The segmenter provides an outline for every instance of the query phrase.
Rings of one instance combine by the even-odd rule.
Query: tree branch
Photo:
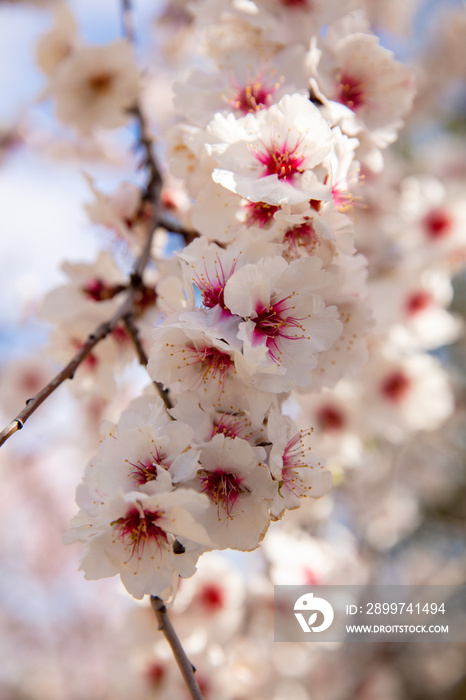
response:
[[[148,358],[142,345],[139,338],[139,331],[132,315],[128,315],[123,320],[129,336],[135,347],[140,362],[143,366],[147,366],[148,362]],[[169,393],[160,382],[154,380],[153,383],[160,395],[167,409],[168,410],[174,406],[169,398]]]
[[[25,408],[10,423],[0,434],[0,447],[12,435],[23,427],[25,423],[28,419],[43,402],[49,396],[67,379],[72,379],[76,370],[80,365],[90,354],[94,347],[110,333],[121,319],[128,313],[128,307],[133,295],[129,294],[124,302],[111,319],[97,327],[95,331],[90,334],[85,342],[72,359],[61,372],[57,375],[35,396],[27,400]]]
[[[170,232],[178,234],[182,236],[187,244],[189,243],[200,235],[197,231],[188,229],[184,227],[177,222],[171,220],[162,215],[158,219],[158,226],[163,228]]]
[[[159,623],[159,628],[163,633],[172,650],[173,654],[193,700],[204,700],[195,677],[195,669],[189,660],[170,621],[165,604],[160,598],[154,596],[150,596],[151,605]]]
[[[144,271],[150,259],[153,238],[160,219],[160,199],[162,187],[162,176],[152,149],[152,140],[148,126],[138,102],[132,111],[138,122],[140,131],[138,142],[145,152],[145,162],[149,175],[143,198],[152,204],[153,211],[144,246],[136,262],[124,302],[111,319],[97,327],[88,337],[84,344],[62,371],[55,377],[35,396],[26,402],[26,407],[0,433],[0,446],[16,432],[22,428],[27,420],[43,402],[49,396],[67,379],[72,379],[77,368],[89,355],[94,347],[110,333],[121,320],[125,323],[142,364],[147,365],[147,358],[138,338],[137,329],[134,323],[134,298],[136,290],[141,286]],[[131,7],[131,0],[123,0],[123,17],[124,31],[130,42],[134,41]],[[167,392],[159,382],[154,383],[167,408],[172,408]]]

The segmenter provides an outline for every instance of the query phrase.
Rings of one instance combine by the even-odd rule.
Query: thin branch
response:
[[[127,332],[136,350],[140,364],[147,367],[148,361],[148,357],[143,347],[139,338],[139,331],[132,316],[133,315],[129,315],[123,319]]]
[[[143,366],[147,366],[148,362],[148,357],[139,339],[139,331],[132,315],[128,315],[123,320],[128,334],[135,347],[140,362]],[[160,382],[154,380],[153,383],[157,390],[165,405],[168,410],[174,406],[169,398],[169,393]]]
[[[170,621],[165,604],[160,598],[151,595],[150,599],[152,607],[159,623],[159,628],[163,633],[172,650],[173,654],[193,700],[204,700],[195,677],[195,670],[188,658]]]
[[[153,237],[159,221],[160,200],[162,185],[162,177],[152,149],[152,140],[148,126],[138,102],[132,111],[140,126],[139,145],[145,150],[145,161],[149,174],[148,181],[145,188],[144,199],[153,205],[153,213],[149,226],[144,246],[136,262],[124,302],[111,319],[97,327],[95,331],[90,334],[81,348],[61,372],[55,377],[35,396],[27,401],[26,406],[8,425],[0,434],[0,446],[16,432],[22,428],[27,420],[43,402],[49,396],[67,379],[72,379],[77,368],[90,354],[93,348],[111,332],[122,319],[127,324],[128,318],[132,324],[135,292],[140,288],[144,271],[150,259]],[[130,0],[123,0],[123,15],[124,31],[130,42],[134,40]],[[168,409],[172,407],[166,391],[158,381],[154,383]],[[142,347],[138,341],[135,345],[140,361]],[[146,359],[142,364],[148,364]]]
[[[128,312],[133,295],[129,294],[124,302],[111,319],[97,327],[88,337],[86,341],[62,371],[58,374],[35,396],[27,400],[25,408],[10,423],[0,434],[0,447],[12,435],[23,427],[25,423],[28,419],[44,401],[49,396],[67,379],[72,379],[77,369],[80,365],[90,354],[95,346],[109,334],[114,329],[117,324]]]
[[[187,229],[177,222],[171,220],[161,215],[158,220],[158,226],[163,228],[170,232],[178,234],[182,236],[187,244],[189,243],[200,235],[197,231],[193,230]]]

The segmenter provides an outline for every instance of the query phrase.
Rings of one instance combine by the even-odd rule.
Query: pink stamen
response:
[[[238,88],[235,96],[230,102],[231,106],[244,114],[253,113],[269,107],[271,103],[272,96],[278,88],[278,84],[269,87],[264,82],[263,84],[258,76],[256,79],[248,81],[246,85]]]
[[[247,210],[245,222],[246,226],[257,226],[261,228],[265,228],[272,222],[274,215],[280,208],[279,206],[270,205],[264,202],[247,202],[246,207]]]
[[[306,222],[299,225],[297,225],[287,230],[284,236],[283,242],[287,245],[287,253],[289,257],[298,257],[300,249],[304,249],[308,255],[312,255],[318,242],[318,237],[312,224]]]
[[[229,518],[230,517],[239,496],[245,489],[241,487],[241,483],[242,479],[233,474],[218,469],[212,472],[201,471],[202,476],[200,477],[202,488],[202,492],[206,493],[211,500],[217,507],[219,512],[220,507],[224,508]]]
[[[130,342],[130,338],[125,328],[121,325],[117,325],[111,333],[111,336],[115,341],[118,345],[126,345]]]
[[[204,306],[208,308],[213,308],[218,305],[229,314],[229,312],[224,302],[224,289],[227,281],[234,271],[236,266],[236,260],[234,260],[228,273],[226,273],[220,259],[216,258],[214,263],[215,271],[215,278],[212,279],[204,263],[204,272],[199,275],[196,273],[194,278],[202,296]]]
[[[166,469],[170,466],[163,463],[164,455],[160,452],[158,448],[154,446],[154,453],[143,462],[142,463],[139,459],[137,463],[127,462],[135,469],[129,474],[139,486],[151,481],[157,480],[158,471],[158,467]]]
[[[235,366],[228,353],[223,352],[212,346],[207,346],[202,349],[197,349],[193,348],[196,358],[192,364],[200,363],[202,370],[202,381],[205,383],[213,379],[218,380],[223,388],[228,371]]]
[[[250,430],[251,426],[250,420],[242,413],[236,415],[225,413],[220,417],[218,422],[213,425],[212,437],[216,434],[223,434],[225,437],[232,438],[240,437],[247,440],[251,434]]]
[[[304,328],[300,322],[304,319],[286,315],[286,312],[295,308],[294,306],[286,305],[291,296],[289,296],[273,304],[256,308],[256,317],[252,319],[255,325],[253,333],[253,343],[259,344],[264,336],[267,338],[266,343],[271,358],[278,363],[280,354],[280,350],[277,341],[281,338],[292,340],[302,339],[304,335],[290,334],[289,329],[294,328],[298,328],[304,333]]]
[[[294,147],[290,149],[286,141],[280,146],[274,140],[270,148],[263,143],[264,151],[256,150],[254,154],[256,158],[264,167],[263,176],[276,175],[281,180],[292,180],[295,175],[303,172],[300,166],[305,162],[305,156],[297,153],[300,143],[299,139]]]
[[[282,458],[283,467],[281,480],[282,484],[280,488],[285,488],[296,496],[301,497],[304,492],[298,470],[308,466],[308,460],[306,454],[310,448],[306,448],[304,444],[303,439],[306,435],[310,435],[313,431],[311,429],[304,431],[300,431],[287,442]]]
[[[337,74],[337,100],[349,108],[355,111],[367,103],[366,90],[363,80],[344,72],[341,76]]]
[[[116,538],[126,545],[131,547],[131,560],[135,554],[137,559],[141,559],[146,542],[153,540],[159,549],[164,544],[168,544],[168,540],[166,532],[155,523],[161,516],[161,511],[143,511],[142,513],[136,508],[131,508],[126,515],[110,523],[113,526]]]

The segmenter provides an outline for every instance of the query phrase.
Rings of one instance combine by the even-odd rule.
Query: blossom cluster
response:
[[[174,596],[179,578],[193,575],[198,557],[209,549],[255,550],[272,521],[329,491],[333,479],[324,461],[337,468],[362,463],[364,445],[373,440],[401,441],[416,431],[437,428],[452,410],[452,393],[438,362],[425,352],[457,338],[461,325],[445,310],[451,298],[451,277],[462,245],[461,204],[455,208],[437,182],[406,178],[397,192],[391,161],[384,172],[384,150],[394,141],[415,96],[413,72],[381,45],[357,1],[317,3],[264,0],[239,2],[200,0],[190,7],[189,33],[197,51],[190,74],[174,83],[174,107],[179,117],[166,130],[167,183],[160,201],[166,213],[174,214],[193,232],[190,242],[170,260],[164,250],[167,235],[159,229],[133,307],[137,329],[148,356],[147,372],[154,383],[129,405],[116,423],[104,423],[98,454],[89,461],[77,498],[79,509],[66,540],[86,542],[82,567],[88,579],[117,575],[135,598],[150,594],[166,599]],[[59,4],[53,29],[40,41],[36,55],[49,80],[45,94],[53,99],[57,118],[82,132],[124,125],[136,111],[142,77],[124,40],[100,48],[83,45],[70,12]],[[127,278],[111,252],[103,252],[94,263],[64,265],[69,281],[46,296],[41,313],[57,326],[50,346],[55,360],[62,360],[117,309],[128,288]],[[101,193],[88,177],[94,200],[86,207],[91,220],[113,230],[135,252],[148,231],[155,206],[138,186],[126,182],[111,197]],[[85,380],[78,390],[109,401],[134,352],[128,328],[121,322],[78,369]],[[392,224],[385,213],[395,205],[401,218]],[[154,386],[163,388],[164,400],[157,396]]]

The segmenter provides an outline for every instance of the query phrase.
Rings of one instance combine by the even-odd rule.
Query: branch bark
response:
[[[143,366],[147,366],[148,362],[148,358],[140,341],[138,330],[132,315],[128,315],[123,320],[128,334],[135,347],[140,362]],[[169,397],[169,393],[160,382],[154,380],[153,383],[165,404],[167,410],[173,407],[173,405]]]
[[[193,700],[204,700],[195,676],[195,669],[189,660],[171,623],[164,603],[159,597],[151,596],[150,599],[152,607],[159,623],[159,629],[161,630],[170,646],[183,678]]]
[[[65,380],[73,378],[76,370],[84,360],[88,357],[95,346],[111,333],[119,322],[130,322],[133,331],[135,330],[134,317],[134,299],[135,293],[141,285],[144,271],[150,259],[153,237],[158,224],[160,212],[160,199],[162,187],[162,176],[152,149],[152,139],[149,133],[147,124],[138,103],[133,112],[139,123],[140,130],[139,145],[143,147],[145,154],[145,161],[149,175],[144,194],[144,199],[152,204],[153,211],[143,248],[135,264],[123,303],[110,320],[101,324],[92,332],[79,350],[61,372],[54,377],[38,394],[27,401],[25,407],[0,433],[0,446],[16,432],[22,428],[27,420],[37,409]],[[129,0],[123,0],[124,6],[125,26],[132,36],[131,13],[131,8]],[[160,383],[154,382],[167,408],[173,407],[166,392]],[[135,344],[140,361],[142,346]],[[137,337],[137,329],[133,336]],[[148,364],[146,358],[144,364]]]

